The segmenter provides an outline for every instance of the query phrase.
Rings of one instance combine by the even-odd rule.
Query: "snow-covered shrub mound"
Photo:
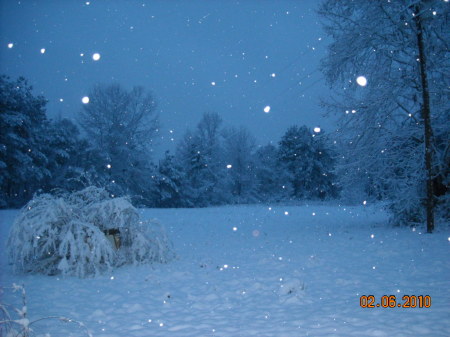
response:
[[[112,268],[127,264],[141,264],[155,262],[165,263],[172,259],[174,255],[171,244],[162,226],[153,221],[140,221],[137,211],[126,198],[110,198],[105,190],[94,187],[89,187],[79,192],[57,196],[46,194],[36,196],[24,207],[14,223],[8,238],[7,248],[9,258],[15,270],[20,272],[41,273],[49,275],[61,274],[82,277],[100,274]]]

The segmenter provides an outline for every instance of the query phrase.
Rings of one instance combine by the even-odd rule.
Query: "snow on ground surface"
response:
[[[431,235],[409,228],[394,228],[386,225],[386,214],[376,206],[356,207],[311,204],[300,206],[244,206],[197,209],[142,209],[143,218],[157,218],[166,226],[179,258],[168,265],[127,266],[101,277],[84,279],[52,277],[37,275],[13,275],[5,262],[4,248],[7,232],[17,211],[0,211],[1,287],[7,287],[15,283],[26,285],[28,300],[28,315],[31,320],[47,316],[65,316],[84,322],[95,337],[118,336],[330,336],[450,336],[450,229],[442,227]],[[401,304],[403,295],[430,295],[432,300],[431,308],[360,308],[360,295],[374,295],[379,303],[381,295],[395,295]],[[83,336],[82,331],[74,324],[45,320],[33,325],[37,336]],[[20,296],[5,288],[1,302],[21,306]]]

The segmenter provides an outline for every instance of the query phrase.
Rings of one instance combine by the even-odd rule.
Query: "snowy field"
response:
[[[14,283],[25,284],[28,300],[28,313],[30,320],[48,316],[65,316],[84,322],[95,337],[118,336],[231,336],[378,336],[450,336],[450,229],[441,227],[432,236],[410,228],[393,228],[386,225],[386,214],[375,206],[347,207],[332,205],[311,204],[299,206],[244,206],[197,209],[150,209],[141,211],[144,218],[156,218],[165,225],[179,258],[171,264],[121,268],[101,277],[85,279],[52,277],[36,275],[13,275],[5,262],[4,245],[9,228],[17,211],[0,211],[1,287],[9,287]],[[360,308],[361,295],[374,295],[378,304],[382,295],[396,295],[400,304],[403,295],[429,295],[432,300],[431,308]],[[83,331],[74,324],[45,320],[34,325],[36,336],[83,336]],[[21,306],[20,296],[5,288],[1,302]]]

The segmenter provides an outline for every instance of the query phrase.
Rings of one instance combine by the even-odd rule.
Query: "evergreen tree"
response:
[[[85,172],[89,163],[86,159],[86,151],[88,151],[88,145],[85,140],[81,140],[79,129],[73,122],[68,119],[60,119],[49,123],[46,130],[48,141],[44,144],[45,148],[45,152],[48,159],[48,168],[52,177],[48,177],[45,190],[48,191],[55,188],[63,189],[72,192],[80,189],[86,187],[79,181],[79,177]]]
[[[235,203],[248,203],[256,200],[255,164],[254,159],[255,146],[256,140],[245,127],[238,128],[231,127],[224,130],[224,141],[223,150],[226,163],[227,171],[228,188],[232,195]]]
[[[322,200],[330,198],[337,198],[339,194],[339,189],[336,182],[337,178],[335,172],[335,155],[330,145],[330,140],[323,130],[313,135],[312,148],[313,169],[311,171],[310,182],[311,189],[309,193],[309,198],[318,198]]]
[[[225,166],[223,160],[220,136],[222,120],[217,113],[205,113],[194,133],[188,130],[180,143],[178,144],[176,157],[183,170],[185,178],[184,192],[187,197],[187,203],[191,206],[202,207],[221,204],[226,201],[226,197],[223,193],[224,189],[223,183],[225,171]]]
[[[310,178],[312,171],[311,159],[313,158],[312,140],[312,134],[309,129],[305,126],[300,127],[296,126],[291,126],[283,136],[279,144],[279,153],[278,155],[279,161],[290,175],[289,183],[292,190],[292,198],[301,199],[307,197],[308,193],[311,189],[310,182]]]
[[[203,193],[204,189],[204,185],[202,180],[203,172],[205,169],[205,164],[202,154],[201,156],[200,146],[198,142],[198,138],[189,130],[187,130],[182,140],[177,145],[176,153],[177,163],[182,169],[184,179],[183,190],[183,194],[186,196],[184,201],[188,207],[202,207],[207,206],[208,202]]]
[[[225,196],[222,192],[224,191],[223,180],[225,172],[225,167],[223,155],[223,149],[221,141],[222,119],[218,113],[212,112],[204,114],[197,127],[196,142],[199,147],[199,161],[203,166],[203,170],[201,170],[201,179],[203,186],[202,188],[204,197],[208,204],[217,205],[225,202]]]
[[[283,166],[279,165],[278,158],[278,148],[272,144],[268,144],[256,150],[255,157],[255,183],[256,193],[260,201],[279,201],[288,199],[292,192],[290,189],[290,185],[289,181],[290,177],[288,173]]]
[[[327,197],[334,197],[337,195],[334,183],[334,173],[333,175],[334,164],[331,156],[321,137],[316,136],[312,131],[305,126],[300,127],[296,126],[292,126],[286,131],[281,140],[279,146],[278,158],[280,163],[285,169],[289,175],[289,183],[292,190],[291,196],[295,199],[316,198],[323,199]]]
[[[43,145],[46,141],[46,135],[45,130],[47,122],[45,111],[46,100],[42,97],[35,97],[32,93],[32,88],[23,77],[14,81],[5,76],[0,76],[0,191],[0,207],[15,207],[23,205],[33,194],[37,189],[41,188],[45,180],[50,176],[50,172],[47,168],[48,161],[43,150]]]
[[[165,156],[159,163],[157,180],[158,192],[158,198],[157,207],[181,207],[185,205],[183,189],[184,178],[182,168],[177,163],[173,155],[166,151]]]

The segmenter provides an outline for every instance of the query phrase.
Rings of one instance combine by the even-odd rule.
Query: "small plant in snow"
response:
[[[10,310],[7,309],[7,305],[0,303],[0,336],[11,337],[29,337],[33,332],[31,326],[38,322],[49,319],[55,319],[67,323],[75,323],[84,330],[87,337],[92,337],[92,335],[83,323],[72,319],[60,316],[49,316],[32,320],[28,319],[26,294],[25,287],[15,284],[14,283],[12,288],[14,292],[20,291],[22,296],[22,309],[12,308],[16,315],[10,314]]]
[[[306,295],[305,291],[306,287],[304,282],[302,282],[298,279],[292,279],[287,281],[287,282],[283,280],[283,283],[280,284],[278,291],[278,295],[281,303],[291,304],[295,304],[303,302],[304,296]]]
[[[139,264],[155,262],[167,263],[174,256],[172,248],[163,228],[158,223],[151,221],[140,221],[137,211],[126,198],[110,198],[105,190],[94,187],[89,187],[81,191],[70,194],[51,195],[47,194],[36,196],[23,208],[12,227],[7,244],[7,252],[15,270],[20,272],[41,273],[49,275],[61,274],[82,277],[100,274],[112,268],[127,264]]]

